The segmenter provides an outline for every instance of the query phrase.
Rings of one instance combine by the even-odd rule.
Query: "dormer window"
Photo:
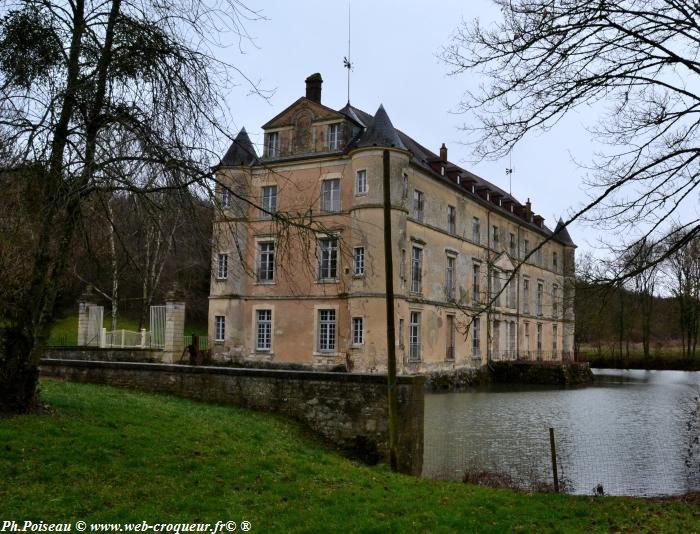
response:
[[[445,167],[443,166],[441,166],[440,171],[442,176],[446,175],[445,174]]]
[[[272,132],[268,134],[267,153],[267,157],[278,157],[280,154],[280,149],[279,132]]]
[[[341,123],[328,124],[327,135],[328,150],[338,150],[340,147],[340,131]]]

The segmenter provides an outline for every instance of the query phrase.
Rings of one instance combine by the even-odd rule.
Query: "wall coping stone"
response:
[[[321,381],[360,383],[387,384],[387,375],[368,373],[351,373],[311,371],[243,368],[212,366],[196,366],[176,364],[133,362],[96,361],[50,358],[43,358],[40,365],[49,367],[67,365],[74,367],[101,368],[132,370],[142,370],[186,374],[213,374],[235,376],[262,377],[274,379],[297,379]],[[421,384],[425,383],[425,377],[420,375],[397,375],[397,385],[406,385]]]

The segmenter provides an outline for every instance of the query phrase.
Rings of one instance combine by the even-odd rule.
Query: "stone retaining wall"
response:
[[[156,363],[161,362],[163,357],[163,351],[156,349],[120,348],[75,347],[52,347],[45,350],[44,355],[44,359],[74,360],[95,361],[124,362],[133,362]]]
[[[494,383],[514,383],[548,385],[579,385],[588,384],[593,381],[593,375],[588,364],[584,362],[569,363],[527,362],[491,362],[491,373]]]
[[[165,364],[57,359],[53,352],[50,358],[42,359],[41,372],[43,376],[79,382],[99,383],[151,392],[168,393],[197,400],[222,403],[285,414],[298,420],[337,446],[346,454],[370,463],[388,460],[387,380],[385,375],[378,375],[259,369],[247,369]],[[397,392],[399,408],[399,469],[405,473],[421,475],[423,456],[424,377],[403,376],[398,378]]]

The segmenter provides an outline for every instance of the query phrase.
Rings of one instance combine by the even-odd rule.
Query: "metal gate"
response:
[[[150,343],[151,347],[164,349],[165,342],[166,306],[160,305],[162,306],[150,306]]]
[[[98,347],[101,346],[101,336],[103,324],[103,306],[89,305],[88,308],[88,319],[87,332],[86,345]]]

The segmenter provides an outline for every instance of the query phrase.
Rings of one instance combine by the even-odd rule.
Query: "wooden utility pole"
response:
[[[550,445],[551,456],[552,470],[554,489],[555,493],[559,493],[559,484],[557,464],[556,450],[554,434],[554,430],[551,426],[549,429]]]
[[[396,388],[396,375],[395,326],[393,269],[392,250],[391,214],[390,165],[390,151],[385,149],[383,153],[383,208],[384,230],[384,248],[386,296],[387,350],[388,376],[388,390],[389,442],[390,464],[392,471],[396,472],[398,468],[397,450],[398,436],[398,408]]]

